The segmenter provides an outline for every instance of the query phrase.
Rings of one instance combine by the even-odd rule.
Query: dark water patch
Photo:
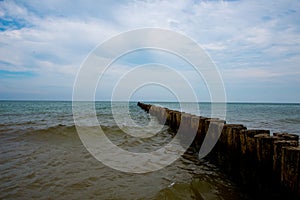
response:
[[[300,124],[300,118],[285,118],[278,120],[275,122],[282,123],[287,123],[294,124],[295,123],[296,124]]]

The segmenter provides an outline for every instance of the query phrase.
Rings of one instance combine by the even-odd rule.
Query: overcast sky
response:
[[[97,45],[122,32],[145,27],[153,27],[173,30],[191,38],[204,48],[218,68],[223,80],[228,101],[257,102],[300,102],[300,1],[296,0],[260,1],[251,0],[247,1],[196,1],[91,1],[87,0],[75,1],[52,0],[48,1],[30,0],[5,0],[0,2],[0,99],[25,100],[71,100],[74,82],[77,73],[84,60]],[[139,64],[145,64],[164,60],[166,65],[173,66],[184,74],[187,73],[179,59],[175,65],[173,57],[161,53],[145,52],[131,55],[116,63],[99,88],[96,96],[96,100],[109,100],[109,92],[113,86],[107,84],[114,75],[122,75],[124,69],[128,69]],[[158,88],[151,88],[137,97],[141,100],[171,100]],[[210,101],[205,97],[201,97],[201,81],[193,80],[193,73],[189,78],[194,86],[201,101]]]

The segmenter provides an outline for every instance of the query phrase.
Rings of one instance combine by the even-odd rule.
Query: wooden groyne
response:
[[[180,127],[187,135],[192,131],[196,130],[196,134],[190,148],[197,152],[201,152],[202,146],[206,137],[218,137],[218,140],[211,152],[205,157],[217,165],[239,184],[257,198],[286,199],[300,199],[300,157],[299,136],[294,134],[282,133],[275,133],[271,135],[269,130],[248,130],[243,124],[227,124],[222,120],[203,117],[173,110],[166,108],[138,102],[138,106],[158,119],[160,123],[167,125],[171,128],[175,134]],[[220,135],[215,135],[213,131],[208,132],[209,126],[223,129],[219,129]]]

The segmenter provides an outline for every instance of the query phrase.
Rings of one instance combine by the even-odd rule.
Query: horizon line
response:
[[[247,104],[246,103],[252,104],[250,103],[256,104],[254,103],[261,104],[300,104],[300,102],[291,102],[265,101],[234,101],[218,102],[204,101],[200,102],[188,101],[180,102],[176,101],[156,100],[133,100],[129,101],[121,100],[116,101],[106,100],[96,100],[93,102],[143,102],[148,103],[146,102],[159,103],[243,103]],[[13,102],[73,102],[73,100],[65,100],[45,99],[0,99],[0,102],[10,101]],[[79,101],[75,101],[78,102],[92,102],[94,101],[81,100]]]

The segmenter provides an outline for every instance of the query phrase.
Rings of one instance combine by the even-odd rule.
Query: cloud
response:
[[[219,51],[227,49],[226,48],[226,46],[224,44],[220,43],[208,43],[210,44],[206,44],[202,45],[202,49],[203,48],[206,50],[215,50]]]
[[[266,78],[276,86],[276,80],[286,80],[291,86],[298,82],[297,76],[300,70],[298,66],[300,54],[300,27],[298,21],[300,13],[296,8],[300,7],[300,2],[281,0],[275,2],[263,1],[101,1],[79,1],[75,3],[71,1],[21,1],[5,0],[0,2],[0,69],[7,74],[36,74],[21,81],[17,78],[1,77],[1,84],[0,93],[5,94],[9,91],[15,98],[22,89],[35,94],[41,92],[41,95],[46,88],[56,98],[57,87],[61,86],[70,93],[77,72],[83,60],[96,45],[121,32],[144,27],[157,27],[177,31],[190,37],[197,42],[206,50],[225,76],[226,84],[230,85],[238,80],[246,84],[251,84],[250,80],[258,78]],[[168,42],[176,44],[176,40]],[[115,73],[119,73],[117,69]]]

